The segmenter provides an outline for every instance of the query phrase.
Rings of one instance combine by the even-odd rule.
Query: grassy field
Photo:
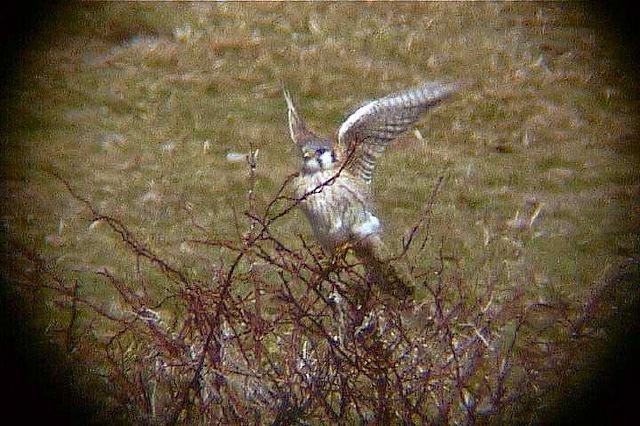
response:
[[[465,89],[426,115],[425,119],[387,151],[374,180],[374,190],[387,241],[396,250],[430,200],[442,175],[430,216],[428,247],[412,258],[415,274],[433,275],[444,261],[467,286],[480,289],[496,278],[510,292],[517,286],[532,301],[567,304],[569,311],[580,310],[600,285],[638,253],[638,85],[619,59],[624,54],[585,4],[526,3],[326,4],[73,4],[62,19],[48,26],[41,42],[23,55],[24,64],[8,105],[12,125],[2,143],[2,216],[11,266],[6,276],[29,276],[24,261],[13,257],[14,244],[35,251],[65,280],[81,282],[80,294],[111,313],[120,302],[117,293],[95,271],[104,269],[128,282],[144,281],[141,286],[159,298],[174,285],[154,267],[141,265],[105,221],[97,221],[52,173],[67,181],[73,190],[103,214],[116,218],[145,246],[196,281],[210,281],[213,268],[231,263],[235,255],[219,247],[203,247],[192,240],[235,239],[251,225],[246,215],[249,185],[247,164],[227,161],[227,154],[259,149],[254,192],[256,209],[261,212],[298,165],[295,148],[289,141],[282,84],[289,89],[311,128],[331,136],[347,112],[365,100],[431,80],[463,81]],[[311,236],[300,211],[273,222],[271,232],[295,250],[304,250],[299,236]],[[41,291],[31,311],[43,329],[56,330],[69,320],[54,298]],[[113,332],[86,312],[81,317],[100,336]],[[178,316],[170,304],[161,306],[168,317]],[[548,375],[538,385],[548,385]]]

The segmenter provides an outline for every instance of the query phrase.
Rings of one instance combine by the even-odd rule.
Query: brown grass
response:
[[[98,4],[78,4],[24,56],[25,66],[9,104],[10,127],[3,144],[3,223],[6,235],[5,274],[30,301],[35,322],[79,364],[90,366],[89,381],[99,377],[111,407],[128,407],[131,418],[150,423],[225,421],[270,422],[478,422],[537,418],[520,413],[522,395],[529,395],[534,407],[541,405],[559,370],[576,371],[587,363],[574,350],[606,333],[608,309],[636,296],[625,284],[612,291],[610,277],[637,255],[637,87],[589,9],[583,4],[507,3],[347,4]],[[296,170],[295,151],[288,140],[282,82],[296,95],[302,113],[314,129],[331,136],[345,112],[367,99],[427,80],[444,79],[467,81],[467,89],[432,112],[418,126],[422,139],[409,132],[387,151],[373,184],[388,243],[398,252],[415,224],[421,225],[407,257],[429,296],[423,305],[405,311],[382,302],[376,294],[359,294],[358,266],[321,274],[323,260],[297,210],[265,223],[290,203],[277,197],[287,177]],[[259,148],[258,164],[251,179],[245,163],[226,161],[227,152],[245,153]]]

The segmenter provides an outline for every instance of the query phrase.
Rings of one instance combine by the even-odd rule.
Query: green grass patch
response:
[[[464,81],[466,88],[432,111],[417,125],[421,138],[410,131],[387,150],[372,185],[390,247],[398,253],[410,229],[432,201],[428,231],[420,229],[424,250],[411,252],[413,273],[434,288],[443,280],[461,294],[442,293],[444,303],[483,310],[510,299],[522,285],[532,300],[565,300],[581,307],[595,284],[637,252],[638,150],[637,146],[638,86],[610,58],[615,49],[585,5],[545,3],[375,4],[368,8],[345,3],[291,5],[90,3],[73,5],[43,31],[42,40],[24,55],[25,64],[7,104],[8,130],[2,141],[2,221],[7,239],[38,253],[66,280],[81,282],[80,295],[108,307],[120,298],[95,271],[105,267],[155,300],[175,324],[194,313],[177,300],[199,300],[151,265],[140,266],[119,235],[103,223],[93,223],[91,215],[49,172],[53,171],[101,213],[119,219],[147,249],[184,271],[204,295],[214,294],[224,280],[213,272],[231,267],[236,252],[192,243],[198,239],[243,241],[250,222],[244,212],[253,207],[261,213],[300,162],[289,139],[282,85],[288,87],[310,127],[332,138],[345,113],[366,100],[429,80]],[[253,302],[254,290],[282,284],[278,272],[242,258],[233,295]],[[306,253],[301,242],[314,240],[302,214],[295,211],[273,222],[270,229],[288,249]],[[69,323],[67,306],[59,307],[48,292],[38,292],[32,297],[45,308],[36,311],[43,329]],[[259,149],[254,206],[248,203],[248,168],[244,162],[228,162],[225,155]],[[264,352],[280,362],[287,357],[276,352],[298,332],[288,322],[281,332],[265,331]],[[84,312],[78,322],[110,334],[109,323]],[[266,316],[277,317],[285,301],[266,297]],[[8,274],[34,276],[23,262],[16,260]],[[508,345],[517,324],[505,322],[500,345]],[[482,299],[483,290],[495,283],[496,302]],[[237,332],[254,335],[249,313]],[[475,332],[467,325],[454,324],[457,337]],[[544,338],[560,340],[566,330],[552,329]],[[121,345],[143,344],[126,331]],[[322,347],[317,335],[306,342],[306,348]],[[519,365],[510,381],[530,374]],[[327,307],[316,315],[326,323],[332,314]],[[445,178],[435,197],[431,198],[439,175]],[[535,385],[553,385],[553,379],[542,377]],[[287,280],[299,286],[295,273],[286,272]],[[426,410],[433,421],[437,411],[432,405]],[[288,204],[282,200],[273,209],[278,212]],[[368,417],[352,412],[351,420]]]

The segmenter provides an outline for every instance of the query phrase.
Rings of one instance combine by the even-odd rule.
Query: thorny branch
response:
[[[220,260],[205,279],[193,280],[180,267],[169,263],[137,238],[122,221],[102,212],[61,177],[54,174],[74,199],[84,206],[93,220],[103,221],[120,239],[133,261],[144,261],[169,282],[171,287],[140,292],[137,280],[101,268],[89,276],[110,290],[115,303],[109,306],[83,290],[86,277],[58,271],[47,260],[24,247],[18,247],[26,266],[18,281],[25,291],[47,291],[62,304],[70,316],[64,334],[69,351],[99,365],[117,403],[133,418],[147,424],[218,423],[273,424],[370,423],[401,424],[430,423],[470,424],[500,419],[511,402],[538,389],[537,374],[560,366],[564,360],[552,355],[573,344],[571,332],[583,336],[601,293],[597,293],[572,323],[566,303],[546,306],[549,317],[543,328],[535,324],[541,310],[525,296],[526,274],[518,281],[500,274],[501,257],[488,276],[479,275],[473,282],[463,282],[458,266],[446,261],[443,235],[437,247],[429,225],[443,177],[438,179],[423,212],[407,232],[399,257],[408,255],[430,297],[403,310],[382,301],[355,265],[345,264],[327,268],[325,256],[301,236],[286,243],[274,223],[311,195],[333,182],[340,172],[299,199],[284,195],[293,176],[288,177],[260,215],[256,191],[257,150],[250,149],[246,216],[250,221],[248,229],[238,229],[238,238],[189,240],[200,250],[220,253]],[[419,234],[425,236],[417,251],[409,250]],[[282,199],[290,203],[280,210],[275,208]],[[567,338],[549,339],[549,331]]]

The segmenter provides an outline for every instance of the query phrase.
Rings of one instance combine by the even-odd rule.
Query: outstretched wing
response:
[[[304,121],[299,115],[288,91],[283,87],[283,92],[288,110],[288,119],[290,135],[293,142],[300,148],[301,148],[307,143],[312,140],[318,139],[314,133],[308,130]]]
[[[459,86],[454,83],[430,82],[417,87],[368,102],[359,108],[345,120],[338,130],[338,143],[346,152],[349,163],[345,166],[352,174],[361,178],[365,183],[370,183],[378,159],[383,153],[387,145],[394,139],[406,130],[419,119],[421,114],[455,92]]]

